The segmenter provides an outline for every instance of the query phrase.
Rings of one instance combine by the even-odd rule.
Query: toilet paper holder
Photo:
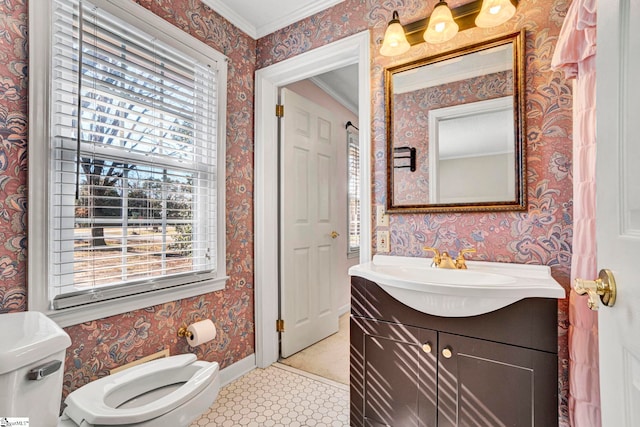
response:
[[[197,321],[187,326],[183,324],[178,330],[177,333],[178,337],[185,337],[187,342],[192,348],[215,339],[216,335],[216,329],[215,325],[211,319],[206,319],[204,320]]]
[[[189,339],[193,339],[193,333],[187,329],[187,326],[182,326],[178,329],[177,333],[178,337],[186,337]]]

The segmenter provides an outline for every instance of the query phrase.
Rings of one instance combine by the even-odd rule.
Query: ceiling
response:
[[[202,0],[202,2],[211,8],[254,39],[258,39],[323,10],[340,3],[345,0]],[[357,65],[352,65],[310,78],[313,82],[348,109],[357,114],[358,108],[358,74]]]
[[[202,2],[224,17],[251,37],[257,39],[330,7],[345,0],[224,0],[202,0]]]
[[[311,81],[319,87],[354,114],[358,115],[358,65],[354,64],[309,78]]]

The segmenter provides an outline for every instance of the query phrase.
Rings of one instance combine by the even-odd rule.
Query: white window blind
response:
[[[352,254],[359,253],[360,243],[360,165],[359,144],[358,131],[350,122],[347,126],[347,143],[348,175],[348,232],[349,236],[348,241],[348,254]]]
[[[217,261],[216,129],[217,105],[217,67],[181,52],[86,1],[54,0],[52,67],[52,193],[50,199],[51,247],[50,295],[55,296],[53,305],[56,309],[215,278]]]

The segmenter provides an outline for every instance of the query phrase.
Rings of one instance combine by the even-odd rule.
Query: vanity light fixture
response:
[[[445,0],[441,0],[436,5],[431,15],[425,18],[403,26],[400,22],[398,11],[393,11],[393,19],[389,22],[380,51],[382,56],[394,56],[407,52],[411,46],[425,41],[429,43],[443,43],[454,37],[458,32],[475,27],[487,28],[499,25],[513,17],[519,0],[476,0],[450,10]]]
[[[394,10],[392,19],[389,23],[384,37],[384,41],[380,51],[383,56],[393,56],[401,54],[409,50],[410,46],[406,38],[404,29],[400,23],[398,12]]]
[[[446,42],[455,36],[458,32],[459,26],[454,20],[450,9],[445,1],[440,1],[435,7],[429,19],[427,28],[424,34],[424,39],[426,42],[434,44]]]
[[[484,28],[487,28],[499,25],[505,22],[514,16],[516,9],[510,0],[484,0],[482,6],[481,10],[475,20],[476,26]]]

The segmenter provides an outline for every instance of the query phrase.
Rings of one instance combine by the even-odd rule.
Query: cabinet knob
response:
[[[429,342],[427,342],[422,345],[422,350],[426,353],[431,353],[432,349],[431,343]]]
[[[453,353],[451,348],[447,346],[442,351],[442,355],[446,358],[448,359],[452,357]]]

